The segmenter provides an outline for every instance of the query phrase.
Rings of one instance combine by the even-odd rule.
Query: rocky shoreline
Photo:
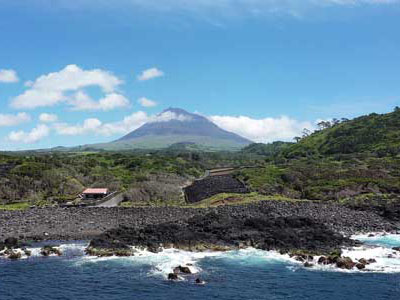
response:
[[[144,249],[156,253],[168,248],[174,248],[189,251],[226,251],[251,247],[264,250],[273,250],[286,254],[303,263],[305,267],[312,267],[314,257],[321,256],[317,264],[331,264],[341,268],[350,269],[354,268],[363,269],[370,261],[353,262],[348,257],[341,257],[341,248],[360,245],[348,237],[353,234],[372,232],[399,232],[400,223],[385,218],[372,210],[356,210],[335,204],[310,202],[265,201],[255,204],[201,209],[170,207],[142,208],[58,208],[32,209],[25,211],[0,211],[0,247],[4,255],[13,258],[24,254],[23,246],[32,241],[57,240],[91,240],[85,253],[95,256],[128,256],[135,255],[135,249]],[[52,247],[41,250],[43,255],[58,254]],[[7,246],[11,241],[15,243],[14,247]],[[12,250],[19,247],[23,250]]]

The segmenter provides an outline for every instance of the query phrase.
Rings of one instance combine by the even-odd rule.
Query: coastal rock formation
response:
[[[222,251],[240,248],[244,245],[266,250],[280,250],[288,252],[294,249],[300,249],[320,253],[330,252],[344,245],[354,245],[354,241],[346,238],[309,218],[299,217],[274,217],[267,213],[256,216],[243,217],[239,215],[209,213],[204,216],[194,216],[186,221],[149,225],[143,228],[133,227],[122,227],[108,231],[91,241],[88,249],[98,248],[98,245],[106,244],[108,249],[113,249],[107,243],[112,245],[114,241],[118,241],[118,248],[131,246],[147,248],[156,244],[160,247],[171,247],[191,251],[203,251],[207,250]]]
[[[45,245],[47,246],[42,247],[40,252],[42,256],[48,257],[46,256],[54,255],[61,256],[62,254],[61,250],[55,246]]]
[[[91,241],[89,245],[86,249],[86,254],[93,256],[101,257],[120,256],[131,256],[135,253],[129,246],[116,240],[112,240],[104,239],[98,238],[100,239],[95,239]]]
[[[202,218],[210,213],[221,217],[239,221],[259,218],[263,220],[275,220],[272,222],[283,222],[281,226],[284,230],[287,225],[285,220],[306,219],[321,225],[334,232],[342,232],[348,235],[364,232],[375,232],[384,231],[389,232],[399,230],[400,224],[394,221],[385,219],[373,211],[361,210],[356,210],[336,204],[311,202],[265,201],[253,204],[233,206],[233,205],[204,209],[169,207],[111,208],[35,208],[22,211],[0,211],[0,242],[0,249],[6,247],[4,240],[11,237],[21,240],[88,240],[97,238],[105,232],[125,227],[138,229],[169,223],[175,226],[182,226],[195,217]],[[252,243],[249,238],[238,242],[238,247],[249,247]],[[155,243],[151,251],[156,251],[160,246]],[[15,240],[7,240],[7,244],[15,244]],[[223,250],[223,245],[212,245]]]

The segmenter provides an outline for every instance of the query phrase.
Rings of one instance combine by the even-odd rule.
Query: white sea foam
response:
[[[148,251],[135,248],[135,255],[131,257],[107,257],[101,258],[85,255],[84,250],[88,245],[85,243],[70,243],[63,244],[59,247],[65,257],[74,258],[75,265],[82,265],[90,263],[102,263],[108,261],[117,261],[120,263],[147,266],[151,268],[147,275],[165,278],[178,266],[188,266],[193,274],[201,273],[202,271],[199,263],[205,258],[222,259],[235,264],[255,264],[282,263],[287,265],[287,267],[293,271],[303,268],[303,263],[297,261],[286,254],[282,255],[275,251],[266,251],[250,248],[239,250],[223,252],[191,252],[174,249],[165,249],[159,253],[152,253]],[[375,259],[377,263],[372,263],[366,266],[364,270],[360,271],[355,268],[352,270],[345,270],[339,269],[333,265],[318,265],[317,261],[320,258],[315,256],[313,262],[314,266],[308,270],[345,272],[375,272],[396,273],[400,272],[400,252],[392,250],[392,247],[400,245],[400,235],[379,233],[374,233],[373,236],[370,234],[356,235],[351,238],[363,241],[366,245],[347,249],[343,249],[343,256],[347,256],[356,262],[362,258],[367,259]],[[40,253],[41,247],[28,248],[32,253],[32,257],[41,257]],[[22,258],[28,258],[23,252]]]
[[[368,264],[365,269],[360,271],[356,268],[348,270],[339,269],[332,265],[318,265],[317,262],[320,257],[315,257],[313,262],[315,265],[312,269],[339,272],[367,272],[400,273],[400,252],[392,250],[392,247],[396,246],[400,246],[400,235],[396,234],[378,233],[367,233],[369,234],[355,235],[350,238],[359,240],[365,243],[363,246],[343,249],[342,256],[350,257],[355,262],[362,258],[367,259],[376,259],[375,263]]]

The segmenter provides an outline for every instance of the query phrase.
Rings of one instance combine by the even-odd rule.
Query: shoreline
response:
[[[282,218],[292,217],[307,218],[320,224],[324,224],[328,229],[346,236],[372,232],[389,232],[400,230],[400,223],[385,219],[378,214],[370,210],[356,210],[336,204],[311,202],[289,202],[269,200],[253,204],[232,206],[223,206],[212,208],[149,207],[131,208],[35,208],[22,211],[0,211],[0,240],[10,237],[15,237],[21,240],[90,240],[107,231],[123,227],[140,229],[150,225],[156,225],[166,223],[183,224],[188,220],[196,216],[203,217],[210,213],[227,216],[231,218]]]
[[[129,208],[52,208],[32,209],[24,211],[0,211],[0,243],[10,237],[17,239],[22,244],[37,241],[55,240],[64,241],[85,240],[91,242],[86,250],[87,254],[101,257],[110,256],[134,256],[131,247],[138,247],[157,254],[163,249],[174,248],[193,252],[238,250],[251,247],[262,250],[273,250],[294,256],[307,262],[310,257],[321,255],[334,259],[341,256],[341,248],[361,245],[348,237],[352,235],[373,232],[399,232],[400,227],[398,223],[383,218],[373,211],[362,211],[335,204],[310,202],[263,201],[255,204],[232,206],[222,206],[214,208],[189,208],[167,207]]]

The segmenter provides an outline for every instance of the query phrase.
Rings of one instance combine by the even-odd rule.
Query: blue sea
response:
[[[272,252],[250,249],[220,253],[193,253],[171,249],[155,254],[139,251],[136,256],[128,258],[97,258],[85,256],[83,251],[88,242],[63,243],[60,247],[63,252],[62,257],[39,257],[40,245],[36,245],[32,248],[33,256],[18,261],[0,260],[0,300],[12,300],[79,299],[83,300],[144,299],[230,299],[351,299],[400,299],[400,253],[394,254],[391,248],[400,245],[400,235],[380,235],[375,237],[361,236],[354,237],[367,243],[362,247],[344,250],[344,255],[354,258],[375,258],[378,262],[368,266],[368,271],[340,271],[330,266],[307,269],[287,256]],[[176,282],[167,281],[167,276],[177,265],[188,265],[195,274],[182,278]],[[195,284],[195,279],[200,277],[206,283],[202,285]]]

